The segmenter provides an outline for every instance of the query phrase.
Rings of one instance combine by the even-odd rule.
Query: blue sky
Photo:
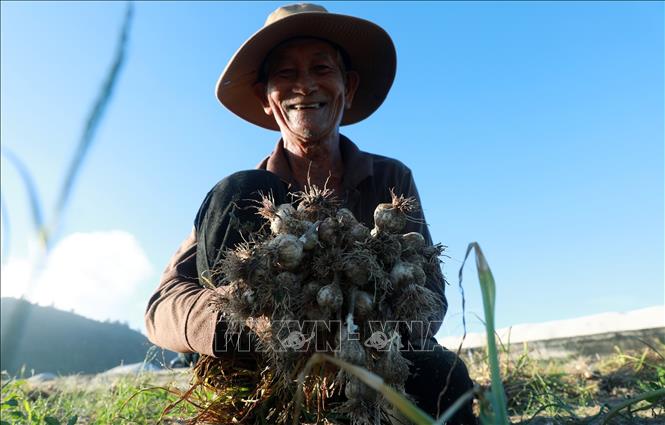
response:
[[[364,150],[398,158],[413,170],[434,239],[450,247],[443,269],[451,284],[446,291],[451,305],[444,333],[461,333],[461,305],[456,275],[468,242],[479,241],[497,279],[497,324],[501,326],[569,318],[608,311],[624,311],[664,303],[663,246],[664,164],[663,3],[575,2],[546,3],[322,2],[330,11],[363,17],[383,26],[393,38],[399,55],[396,83],[383,106],[369,119],[341,130]],[[231,55],[280,3],[136,2],[127,59],[113,97],[73,193],[59,237],[62,241],[74,233],[107,235],[118,230],[134,237],[134,244],[98,268],[98,276],[89,282],[101,295],[110,290],[103,273],[128,274],[133,286],[119,293],[103,314],[140,328],[143,308],[172,252],[188,232],[202,198],[219,179],[237,170],[251,168],[271,151],[279,135],[242,121],[219,105],[214,95],[215,81]],[[25,3],[1,3],[1,145],[14,151],[30,168],[49,214],[86,118],[110,64],[126,6],[119,2]],[[14,260],[28,257],[31,229],[27,220],[27,199],[14,168],[2,158],[2,196],[9,213],[10,249],[3,251],[3,271]],[[469,267],[464,285],[471,330],[481,327],[472,314],[483,315],[477,281]],[[55,279],[45,294],[78,290]],[[80,304],[67,304],[61,295],[54,305],[86,312]],[[3,275],[3,296],[13,293]],[[143,254],[140,266],[128,264]]]

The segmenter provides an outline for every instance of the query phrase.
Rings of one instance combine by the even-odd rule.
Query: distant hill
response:
[[[24,364],[28,375],[32,369],[34,373],[51,372],[58,374],[87,373],[98,373],[119,365],[143,361],[151,344],[143,334],[129,328],[126,324],[96,321],[76,314],[51,307],[42,307],[23,300],[12,298],[0,298],[1,337],[0,350],[0,368],[12,374],[16,374]]]

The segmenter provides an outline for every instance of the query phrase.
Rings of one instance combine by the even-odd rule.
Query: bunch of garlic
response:
[[[442,307],[440,298],[425,286],[426,281],[436,278],[442,245],[428,246],[423,235],[414,232],[402,234],[411,213],[418,207],[414,199],[393,194],[392,202],[378,205],[374,213],[374,228],[370,229],[356,219],[351,211],[340,207],[329,191],[312,188],[299,194],[295,202],[277,205],[268,197],[264,197],[257,213],[266,218],[269,230],[249,237],[249,241],[228,252],[214,274],[218,279],[216,285],[230,285],[225,314],[240,328],[251,318],[264,317],[274,324],[292,321],[303,324],[296,329],[280,327],[264,343],[272,367],[286,376],[294,375],[289,368],[298,363],[298,358],[307,359],[316,348],[332,347],[336,356],[350,363],[364,367],[384,377],[385,381],[402,391],[408,374],[408,363],[400,353],[399,329],[373,329],[370,322],[430,320]],[[374,422],[372,418],[382,401],[359,381],[340,372],[338,378],[347,400],[338,410],[348,413],[354,423]],[[288,336],[291,346],[284,348],[284,341]]]

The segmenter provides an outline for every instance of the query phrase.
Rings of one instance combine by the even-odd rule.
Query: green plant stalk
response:
[[[624,401],[613,407],[603,419],[601,425],[606,424],[623,409],[633,404],[641,401],[653,399],[656,400],[665,397],[665,388],[660,389],[652,391],[641,394],[633,398]]]
[[[54,215],[49,225],[44,229],[42,237],[48,242],[57,232],[61,218],[68,203],[69,197],[78,178],[79,172],[89,150],[93,143],[96,131],[102,121],[105,112],[114,92],[119,75],[125,60],[133,12],[133,5],[130,0],[127,5],[124,19],[113,61],[105,80],[86,121],[83,132],[71,163],[67,169],[67,173],[59,194],[57,200]]]
[[[494,413],[494,424],[509,424],[506,403],[505,394],[501,378],[499,360],[495,337],[495,328],[494,321],[496,288],[494,279],[488,264],[480,247],[477,242],[473,242],[468,245],[465,261],[472,249],[476,252],[476,266],[480,283],[483,301],[487,338],[488,360],[490,365],[491,383],[491,395],[490,400]]]
[[[41,198],[38,193],[36,184],[28,168],[14,152],[3,146],[0,150],[0,154],[6,158],[16,169],[23,183],[28,196],[30,209],[33,225],[36,231],[41,248],[46,251],[47,247],[47,243]],[[3,206],[2,213],[7,219],[7,212],[3,201]]]

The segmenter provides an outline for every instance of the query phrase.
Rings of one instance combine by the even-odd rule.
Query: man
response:
[[[204,288],[198,279],[207,279],[226,249],[234,247],[247,233],[257,229],[261,224],[252,207],[259,191],[272,193],[277,201],[286,202],[288,194],[302,189],[306,185],[326,186],[364,225],[373,226],[373,211],[377,204],[390,201],[390,189],[395,188],[396,193],[419,198],[410,170],[399,161],[363,152],[339,132],[339,126],[361,121],[373,113],[385,99],[395,75],[396,55],[392,41],[384,30],[371,22],[353,17],[329,13],[322,7],[309,4],[280,7],[269,16],[264,26],[241,46],[222,73],[217,85],[217,96],[221,103],[243,119],[262,127],[280,131],[281,138],[272,154],[260,163],[257,170],[238,172],[222,180],[209,192],[196,217],[194,230],[184,242],[167,267],[157,290],[150,300],[146,314],[147,335],[154,344],[180,352],[197,352],[212,356],[221,356],[237,347],[227,347],[224,337],[223,317],[210,313],[209,305],[216,297],[215,290]],[[412,345],[423,352],[413,351],[403,353],[413,364],[406,389],[424,410],[435,416],[473,386],[463,363],[452,353],[437,345],[433,337],[437,326],[424,335],[410,335]],[[427,281],[427,286],[441,298],[440,316],[431,318],[440,324],[446,309],[443,277]],[[406,231],[418,231],[431,245],[431,238],[421,213],[416,221],[408,224]],[[469,403],[455,417],[451,423],[467,424],[475,422]],[[439,399],[439,394],[446,385],[449,372],[451,377],[447,390]]]

